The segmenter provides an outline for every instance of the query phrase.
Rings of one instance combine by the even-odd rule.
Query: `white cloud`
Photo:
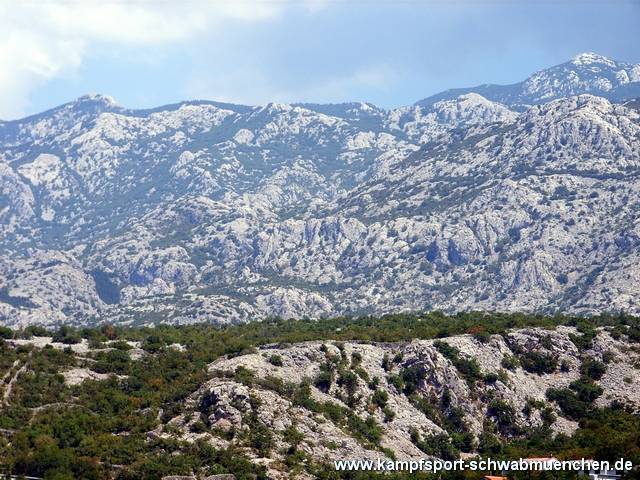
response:
[[[209,29],[224,29],[234,22],[264,21],[278,15],[285,4],[279,2],[218,0],[164,1],[138,0],[0,0],[0,118],[12,118],[22,115],[28,104],[30,92],[53,78],[73,71],[80,66],[95,44],[112,44],[120,46],[154,45],[187,40]],[[317,0],[299,0],[313,8],[317,8]]]

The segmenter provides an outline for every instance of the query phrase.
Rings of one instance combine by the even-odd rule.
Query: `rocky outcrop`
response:
[[[599,329],[590,344],[579,342],[582,334],[572,327],[560,327],[554,330],[526,329],[488,336],[461,335],[436,341],[424,340],[391,344],[351,342],[337,343],[310,342],[284,346],[265,346],[255,353],[217,360],[208,367],[212,377],[188,398],[182,412],[154,434],[162,436],[176,435],[186,441],[205,440],[220,448],[245,445],[249,437],[263,427],[274,436],[269,452],[253,450],[254,460],[266,465],[278,479],[284,454],[292,445],[316,462],[339,458],[373,459],[391,455],[400,460],[424,456],[419,440],[454,435],[466,435],[469,441],[459,448],[472,454],[489,421],[503,438],[514,438],[546,424],[555,432],[570,435],[578,426],[574,419],[565,417],[564,411],[547,397],[547,390],[567,388],[585,373],[580,371],[587,360],[601,363],[606,372],[595,382],[603,391],[595,404],[602,407],[616,401],[636,410],[640,408],[640,395],[634,385],[640,382],[637,366],[640,355],[623,339],[614,339],[606,329]],[[374,433],[367,437],[365,421]]]

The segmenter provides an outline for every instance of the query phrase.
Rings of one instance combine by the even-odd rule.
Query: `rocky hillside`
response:
[[[94,427],[81,415],[73,414],[76,430],[112,429],[95,440],[111,445],[105,449],[61,437],[60,445],[104,458],[100,465],[127,478],[127,469],[141,468],[133,459],[119,460],[126,443],[114,449],[115,442],[138,441],[147,461],[153,461],[156,450],[165,460],[167,450],[188,457],[192,446],[200,451],[233,452],[239,462],[243,457],[269,479],[318,478],[318,469],[330,469],[334,460],[392,458],[411,461],[426,455],[447,459],[477,455],[498,455],[511,444],[555,454],[564,449],[575,455],[594,453],[579,448],[599,449],[594,441],[582,445],[590,427],[606,443],[603,411],[627,415],[640,409],[638,332],[636,319],[622,319],[620,324],[596,328],[586,325],[518,329],[490,335],[478,324],[473,334],[397,343],[319,341],[267,344],[215,359],[202,375],[192,375],[201,345],[163,344],[163,336],[172,337],[171,330],[163,330],[141,341],[124,340],[126,333],[116,340],[100,342],[94,338],[70,345],[70,337],[11,339],[1,346],[7,355],[2,364],[6,371],[2,406],[8,413],[6,421],[22,419],[27,412],[33,419],[12,428],[51,423],[54,437],[66,411],[92,410],[104,426]],[[198,461],[190,458],[191,467],[179,462],[166,467],[170,471],[195,474]],[[39,457],[22,461],[35,469]],[[633,426],[620,424],[620,437]],[[102,332],[115,339],[115,331],[103,328]],[[575,445],[569,441],[581,425]],[[218,466],[204,463],[209,474]],[[196,343],[206,342],[206,336],[200,335]],[[218,455],[214,463],[227,461]],[[626,450],[633,448],[630,442],[623,445]],[[108,465],[121,460],[125,465]],[[20,442],[14,448],[28,448]],[[106,409],[103,400],[111,398]]]
[[[311,317],[424,309],[570,312],[639,311],[638,279],[640,130],[640,110],[635,102],[620,103],[605,91],[637,84],[637,67],[585,53],[566,65],[540,72],[525,82],[538,99],[493,101],[474,92],[387,111],[368,104],[242,106],[199,101],[140,111],[124,109],[105,96],[89,96],[38,115],[0,125],[0,323],[11,325],[95,322],[104,317],[123,322],[235,322],[268,316]],[[552,82],[553,93],[540,86]]]
[[[168,421],[170,432],[181,431],[182,438],[191,441],[203,437],[225,448],[236,440],[228,438],[228,432],[255,431],[254,421],[275,433],[274,453],[286,446],[293,428],[300,433],[299,448],[316,461],[340,458],[376,459],[384,454],[407,460],[418,458],[425,453],[445,458],[457,450],[473,453],[494,434],[501,438],[513,438],[546,425],[556,433],[572,434],[577,428],[578,417],[567,409],[562,400],[552,403],[549,399],[554,388],[562,392],[578,391],[581,374],[591,363],[605,370],[597,375],[595,405],[605,406],[617,401],[637,409],[640,405],[640,396],[632,386],[637,380],[638,352],[630,353],[629,344],[614,340],[602,331],[588,350],[580,351],[570,338],[579,335],[574,329],[565,327],[555,331],[523,330],[479,340],[469,336],[452,337],[439,341],[415,341],[408,344],[308,343],[284,347],[266,347],[254,354],[216,361],[209,368],[215,378],[203,385],[186,404],[186,413]],[[284,458],[275,453],[264,460],[276,470]],[[300,389],[292,399],[291,391],[306,381],[311,385],[305,394]],[[194,425],[204,423],[213,433],[194,433]],[[440,443],[434,439],[450,439]]]

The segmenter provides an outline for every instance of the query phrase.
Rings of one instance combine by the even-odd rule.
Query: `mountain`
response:
[[[586,314],[605,311],[640,312],[639,268],[640,222],[640,112],[636,101],[620,103],[589,93],[597,82],[564,82],[565,63],[526,81],[539,86],[535,98],[562,96],[524,109],[522,101],[496,101],[473,92],[446,99],[386,111],[368,103],[243,106],[204,101],[185,102],[149,110],[125,110],[108,97],[91,95],[35,116],[0,124],[0,323],[11,325],[71,323],[86,324],[105,319],[126,323],[240,322],[268,316],[311,317],[429,309],[567,312]],[[589,61],[619,69],[622,64],[586,53],[569,62],[577,69],[589,68]],[[552,94],[532,80],[556,78]],[[630,82],[638,68],[625,66]]]
[[[616,61],[594,53],[583,53],[575,57],[570,61],[535,73],[522,82],[509,85],[484,84],[476,87],[451,89],[417,102],[421,106],[428,106],[439,101],[452,99],[464,94],[476,93],[490,100],[521,110],[530,106],[569,96],[587,93],[604,97],[612,101],[621,102],[640,97],[640,64],[630,64]]]

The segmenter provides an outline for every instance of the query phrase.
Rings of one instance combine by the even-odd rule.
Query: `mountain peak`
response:
[[[574,65],[580,65],[603,64],[612,67],[616,66],[616,62],[602,55],[596,53],[590,52],[584,52],[586,53],[581,53],[575,56],[571,61]]]
[[[97,104],[114,107],[118,105],[114,98],[110,96],[101,94],[91,93],[80,96],[74,103],[79,104],[84,104],[88,103]]]

